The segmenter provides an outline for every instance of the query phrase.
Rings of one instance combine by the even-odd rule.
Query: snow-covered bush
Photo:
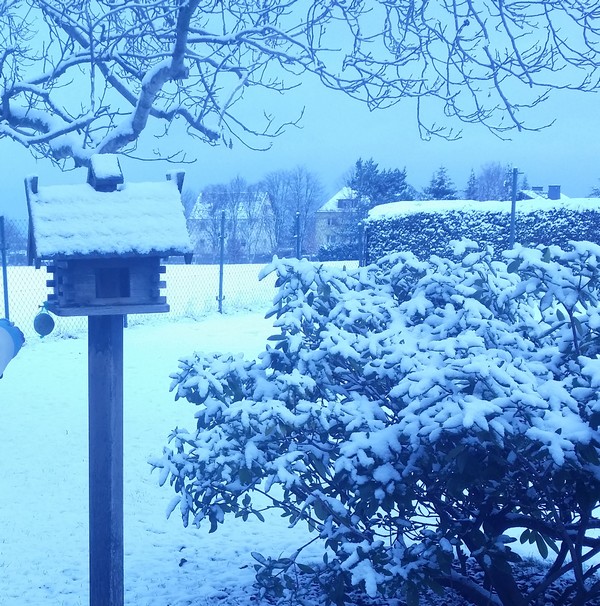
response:
[[[570,250],[517,248],[505,254],[505,262],[494,261],[491,252],[464,241],[453,258],[433,257],[425,262],[408,253],[395,254],[367,267],[346,272],[301,261],[275,260],[263,273],[277,272],[279,289],[272,311],[278,331],[256,361],[226,354],[202,355],[182,361],[172,384],[176,395],[197,405],[195,430],[175,429],[163,457],[152,462],[177,493],[170,510],[179,507],[185,525],[208,521],[213,531],[230,515],[263,517],[255,495],[262,494],[294,524],[304,521],[325,544],[323,565],[300,563],[297,553],[279,561],[256,555],[259,585],[283,596],[294,590],[296,574],[315,577],[329,600],[339,603],[356,587],[370,595],[402,596],[412,605],[426,588],[441,592],[451,587],[472,604],[514,606],[551,603],[582,604],[600,593],[594,556],[600,552],[597,511],[600,489],[599,426],[600,344],[600,246],[576,242]],[[546,574],[525,589],[514,575],[520,557],[510,546],[519,541],[535,546],[550,563]]]

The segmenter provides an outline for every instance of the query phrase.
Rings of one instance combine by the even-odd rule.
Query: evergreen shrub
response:
[[[182,360],[171,385],[176,397],[192,403],[191,428],[175,428],[162,456],[150,461],[175,493],[169,512],[178,510],[185,525],[207,525],[213,532],[231,516],[264,519],[266,509],[275,509],[293,525],[307,525],[306,545],[316,540],[323,548],[322,562],[302,560],[302,544],[293,554],[254,554],[261,595],[302,604],[303,581],[317,587],[323,602],[342,604],[354,590],[384,599],[399,598],[414,606],[425,591],[457,591],[467,603],[483,606],[582,605],[600,597],[598,580],[600,472],[600,246],[578,242],[568,249],[516,247],[497,262],[490,251],[462,241],[452,257],[421,260],[411,253],[398,253],[356,270],[342,270],[296,260],[274,260],[263,273],[276,272],[279,290],[272,309],[276,330],[256,360],[239,355],[198,353]],[[534,547],[548,564],[543,573],[521,584],[519,542]]]

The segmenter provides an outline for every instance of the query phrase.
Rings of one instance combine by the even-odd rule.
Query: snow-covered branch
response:
[[[595,0],[543,2],[514,0],[491,4],[465,0],[445,4],[406,0],[375,0],[367,5],[339,1],[269,0],[256,4],[241,0],[215,3],[211,0],[142,0],[120,3],[109,0],[31,0],[27,3],[5,0],[0,18],[0,61],[3,134],[22,141],[21,126],[7,107],[43,111],[68,123],[86,120],[86,128],[71,130],[72,156],[81,162],[94,151],[126,151],[131,149],[152,120],[164,122],[167,131],[175,116],[184,119],[190,132],[210,144],[239,140],[252,145],[258,136],[276,136],[289,118],[248,123],[243,112],[247,87],[281,91],[296,87],[304,73],[312,73],[325,85],[368,104],[372,108],[386,108],[408,98],[416,99],[416,118],[425,135],[452,136],[451,131],[434,125],[442,113],[459,122],[479,122],[500,135],[510,128],[538,128],[528,110],[543,102],[552,88],[594,90],[600,88],[600,30]],[[47,128],[33,145],[38,153],[53,155]],[[68,146],[60,146],[68,156]]]

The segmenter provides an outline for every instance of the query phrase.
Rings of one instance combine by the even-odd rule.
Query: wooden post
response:
[[[104,316],[89,316],[88,321],[89,454],[89,532],[90,564],[90,606],[124,606],[123,563],[124,559],[123,544],[123,315],[108,315]]]

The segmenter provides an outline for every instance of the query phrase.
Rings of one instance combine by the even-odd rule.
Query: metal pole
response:
[[[7,271],[6,246],[5,229],[5,223],[4,216],[0,216],[0,246],[2,265],[3,288],[4,304],[4,312],[6,320],[10,320],[8,294]]]
[[[89,436],[89,554],[90,576],[90,606],[124,606],[123,494],[123,315],[110,315],[105,316],[89,316],[88,321],[88,366]]]
[[[359,266],[362,267],[366,265],[366,225],[364,221],[360,221],[358,225],[358,231],[359,253]]]
[[[222,314],[223,310],[223,287],[224,267],[225,245],[225,211],[222,211],[221,216],[220,250],[219,280],[218,308],[218,312]]]
[[[296,258],[299,259],[301,258],[301,251],[300,228],[300,213],[296,211],[295,220],[295,228],[296,250]]]
[[[512,175],[511,207],[510,227],[509,244],[509,248],[513,248],[515,243],[516,209],[517,188],[518,174],[519,172],[517,168],[513,168]]]

